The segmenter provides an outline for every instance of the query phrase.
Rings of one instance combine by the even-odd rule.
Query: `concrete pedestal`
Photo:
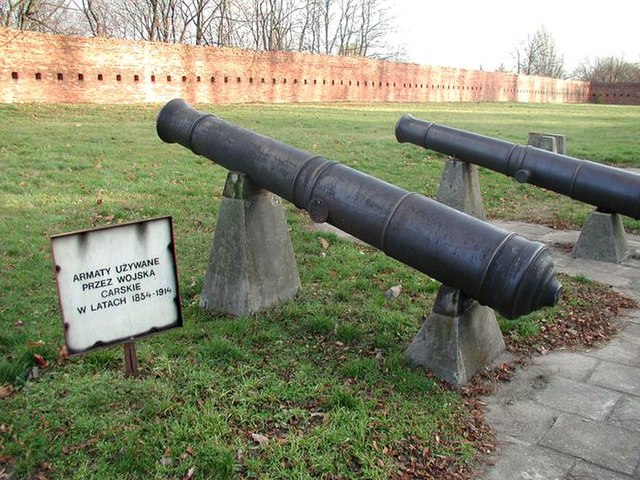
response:
[[[624,260],[628,253],[628,244],[623,227],[621,215],[616,213],[604,213],[595,211],[590,214],[584,227],[581,232],[572,252],[572,258],[582,258],[613,263],[619,263]]]
[[[466,298],[459,290],[443,285],[439,291],[432,312],[425,321],[406,352],[407,359],[413,365],[429,368],[440,378],[454,385],[461,385],[467,383],[476,371],[491,364],[505,349],[504,341],[492,309],[482,306],[472,299]]]
[[[217,222],[208,266],[201,295],[200,305],[203,309],[238,316],[249,314],[271,306],[280,301],[294,298],[300,287],[300,281],[282,204],[277,196],[254,185],[246,175],[230,171],[223,194],[223,199]]]
[[[567,155],[566,137],[562,134],[558,134],[534,132],[530,132],[528,138],[528,145],[563,155]]]
[[[436,200],[446,205],[473,216],[477,218],[484,219],[485,217],[478,176],[476,165],[465,162],[452,158],[446,162],[437,193]]]
[[[432,312],[425,320],[419,332],[405,353],[408,360],[411,364],[428,368],[440,378],[456,385],[461,385],[469,381],[476,371],[491,364],[505,349],[504,341],[492,309],[481,305],[473,299],[466,298],[460,290],[443,285],[438,292]],[[484,211],[476,166],[456,159],[446,161],[437,196],[438,201],[475,217],[484,219]]]

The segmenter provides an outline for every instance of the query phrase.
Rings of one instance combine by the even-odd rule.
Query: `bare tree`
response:
[[[235,46],[260,50],[295,50],[317,53],[371,57],[397,57],[385,42],[392,30],[393,20],[386,5],[389,0],[0,0],[0,25],[14,28],[88,35],[99,37],[114,37],[176,43],[190,43],[198,45]]]
[[[226,46],[234,44],[238,24],[232,16],[234,4],[241,0],[68,0],[73,8],[83,19],[84,33],[96,36],[117,37],[176,43],[189,43],[201,45],[209,45]]]
[[[354,40],[354,36],[356,32],[356,28],[354,24],[356,22],[357,12],[356,0],[340,0],[339,7],[339,13],[336,31],[336,39],[333,43],[337,50],[337,52],[331,52],[340,55],[354,55],[356,48]]]
[[[296,16],[304,9],[304,4],[295,0],[249,0],[244,2],[240,10],[242,21],[249,34],[252,48],[259,50],[291,50],[294,43]]]
[[[543,76],[555,78],[562,78],[565,76],[564,71],[564,57],[557,53],[553,36],[546,30],[543,25],[532,35],[528,35],[527,39],[519,43],[520,47],[515,49],[513,56],[516,62],[516,71],[518,74]]]
[[[239,39],[238,23],[236,19],[237,11],[236,0],[191,0],[198,6],[194,10],[196,14],[194,19],[195,31],[195,44],[201,44],[219,46],[235,46],[240,44]]]
[[[111,3],[107,0],[74,0],[72,4],[81,14],[91,35],[95,37],[110,37],[117,36],[115,27],[118,23],[112,1]]]
[[[320,18],[321,0],[311,0],[307,2],[307,7],[304,14],[301,16],[300,25],[300,33],[298,39],[297,51],[307,51],[317,53],[319,53],[320,47],[320,37],[319,32]]]
[[[339,43],[339,38],[342,32],[343,44],[347,35],[347,28],[344,24],[346,23],[342,13],[344,7],[350,8],[351,2],[348,0],[310,0],[304,12],[304,16],[301,21],[302,27],[299,32],[298,45],[298,50],[314,53],[327,54],[335,53],[336,47]]]
[[[358,5],[360,21],[358,33],[358,55],[364,57],[381,57],[389,55],[389,49],[385,41],[392,32],[391,24],[392,22],[388,9],[378,0],[360,0],[359,7]]]
[[[7,27],[12,27],[16,13],[17,7],[24,0],[0,0],[0,26]]]
[[[23,30],[30,30],[53,33],[64,33],[66,29],[65,26],[66,4],[64,0],[4,0],[0,2],[0,25],[7,27]]]
[[[35,2],[31,0],[4,0],[1,5],[0,12],[0,16],[3,26],[18,29],[29,29],[31,18],[38,13],[39,6],[39,2]]]
[[[117,15],[122,23],[127,38],[166,42],[177,42],[184,38],[185,24],[181,20],[179,13],[180,0],[121,0],[117,6]]]
[[[611,83],[640,82],[640,63],[633,63],[625,61],[622,57],[609,56],[596,58],[595,62],[592,65],[587,58],[579,65],[573,73],[572,77],[581,80],[602,83]]]
[[[184,32],[191,27],[195,45],[201,45],[205,43],[205,33],[213,19],[213,11],[216,7],[212,5],[212,0],[188,0],[180,4],[180,11],[185,27]],[[184,41],[184,36],[181,41]]]
[[[313,0],[307,3],[306,14],[300,34],[299,43],[299,49],[317,53],[370,57],[394,57],[399,53],[385,43],[393,31],[393,20],[386,5],[385,0]]]

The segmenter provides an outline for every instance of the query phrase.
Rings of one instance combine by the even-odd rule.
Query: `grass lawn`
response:
[[[426,472],[465,472],[482,445],[482,435],[473,430],[474,405],[421,371],[407,367],[402,355],[430,308],[439,284],[376,251],[310,230],[307,215],[287,204],[287,215],[303,287],[297,299],[262,313],[236,319],[206,315],[197,306],[226,171],[178,146],[163,144],[155,134],[155,117],[161,106],[0,105],[0,271],[0,397],[0,469],[11,469],[13,479],[24,478],[194,478],[403,478],[403,469]],[[438,154],[394,141],[393,128],[401,113],[525,144],[529,130],[566,134],[570,155],[617,165],[640,167],[640,107],[589,105],[455,104],[197,106],[226,119],[309,151],[334,159],[407,189],[434,196],[444,162]],[[133,380],[122,376],[122,348],[110,348],[66,361],[58,355],[64,342],[49,246],[49,235],[163,215],[174,217],[184,319],[184,328],[137,342],[141,375]],[[482,169],[481,182],[488,216],[579,228],[592,208]],[[507,333],[525,336],[562,310],[550,310],[504,326]],[[36,362],[36,354],[49,364],[37,381],[26,379]],[[399,298],[389,303],[383,292],[399,283],[404,288]],[[640,222],[624,219],[628,230],[640,231]]]

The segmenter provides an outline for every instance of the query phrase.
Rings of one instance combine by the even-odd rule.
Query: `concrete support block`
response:
[[[485,219],[485,216],[476,165],[467,163],[451,157],[445,164],[436,198],[439,202],[480,219]]]
[[[406,351],[406,356],[410,364],[428,368],[440,378],[454,385],[461,385],[467,383],[476,371],[491,364],[505,349],[504,341],[492,309],[481,305],[473,299],[466,298],[459,290],[443,285],[439,291],[432,312],[423,324],[419,332]]]
[[[300,289],[300,281],[283,208],[279,197],[254,185],[245,174],[230,171],[226,183],[201,296],[200,305],[205,310],[225,313],[236,316],[246,315],[268,307],[280,301],[292,299]]]
[[[573,258],[581,258],[601,261],[613,263],[619,263],[626,258],[628,251],[628,244],[623,225],[621,215],[616,213],[603,213],[596,210],[590,214],[571,253]]]
[[[528,138],[528,145],[563,155],[567,155],[566,137],[562,134],[558,134],[534,132],[530,132]]]
[[[461,385],[468,382],[476,371],[491,364],[505,349],[504,341],[492,309],[480,305],[477,301],[468,298],[459,290],[443,285],[438,292],[432,312],[425,320],[419,332],[405,353],[410,364],[427,368],[434,372],[438,377],[455,385]],[[478,218],[484,219],[484,211],[476,166],[453,158],[446,162],[436,199],[440,202]]]

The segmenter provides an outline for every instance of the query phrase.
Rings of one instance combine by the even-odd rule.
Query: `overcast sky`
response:
[[[399,42],[404,44],[408,61],[417,63],[474,69],[495,70],[502,62],[508,70],[513,67],[513,59],[511,55],[518,43],[543,25],[554,38],[558,53],[564,55],[566,70],[570,73],[587,55],[591,60],[604,56],[623,56],[627,61],[640,62],[640,0],[610,0],[602,2],[594,2],[570,0],[536,0],[529,2],[512,0],[391,0],[392,10],[396,17]]]

